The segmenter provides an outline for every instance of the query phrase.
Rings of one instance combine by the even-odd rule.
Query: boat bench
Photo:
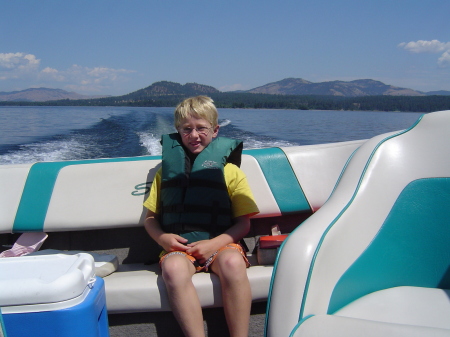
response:
[[[23,232],[47,232],[48,237],[41,249],[41,255],[62,251],[69,254],[80,250],[92,252],[97,261],[97,273],[104,277],[107,301],[108,313],[126,313],[170,310],[166,292],[157,261],[157,255],[161,249],[147,235],[143,226],[146,210],[142,205],[148,195],[153,178],[161,163],[160,156],[55,162],[0,166],[0,243],[4,251]],[[248,269],[253,301],[267,301],[273,265],[259,265],[253,253],[258,235],[268,235],[272,225],[279,225],[283,233],[288,233],[324,204],[331,192],[348,158],[364,141],[349,142],[296,147],[244,150],[241,167],[246,174],[261,213],[251,219],[252,229],[246,241],[250,248],[249,259],[253,265]],[[219,279],[216,275],[207,273],[194,274],[193,280],[203,307],[214,307],[222,305]]]

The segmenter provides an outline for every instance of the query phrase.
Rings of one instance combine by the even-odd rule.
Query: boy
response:
[[[156,174],[149,197],[143,205],[148,209],[145,222],[146,231],[164,250],[161,254],[160,263],[172,310],[183,331],[186,336],[204,336],[202,309],[191,277],[198,271],[213,272],[219,276],[221,282],[224,311],[231,336],[247,336],[251,304],[251,291],[246,269],[249,265],[244,251],[238,243],[250,230],[250,217],[259,212],[244,173],[233,162],[240,166],[241,142],[222,137],[216,138],[219,130],[217,109],[209,97],[199,96],[186,99],[176,107],[174,123],[178,133],[162,136],[162,167]]]

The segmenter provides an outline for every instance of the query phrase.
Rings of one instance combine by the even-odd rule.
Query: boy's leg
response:
[[[243,336],[248,336],[251,305],[251,289],[246,270],[246,263],[239,251],[232,249],[228,249],[220,252],[214,261],[211,266],[211,270],[219,276],[222,288],[222,295],[226,319],[229,328],[230,336],[234,337]]]
[[[163,280],[164,279],[170,303],[173,313],[185,335],[186,336],[205,336],[204,330],[202,310],[195,287],[192,282],[192,277],[195,273],[195,268],[191,261],[183,255],[178,254],[174,254],[165,258],[161,264]]]

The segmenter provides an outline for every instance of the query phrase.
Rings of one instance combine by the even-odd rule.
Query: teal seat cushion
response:
[[[332,314],[347,304],[367,294],[380,290],[398,286],[412,286],[450,289],[450,178],[428,178],[414,181],[407,185],[399,196],[375,238],[367,248],[338,281],[331,296],[328,313]]]

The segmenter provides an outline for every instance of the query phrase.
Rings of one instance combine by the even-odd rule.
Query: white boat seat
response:
[[[122,264],[117,271],[104,279],[107,296],[107,305],[109,313],[119,313],[153,311],[170,311],[166,290],[161,274],[159,266],[156,264],[147,265],[137,264]],[[222,306],[222,299],[219,279],[217,275],[210,273],[198,273],[193,276],[193,283],[197,290],[202,307],[218,307]],[[249,278],[252,291],[252,301],[266,301],[273,267],[271,266],[256,265],[246,270]],[[254,258],[249,257],[250,262],[256,262]]]
[[[314,214],[294,230],[284,243],[275,265],[267,319],[266,336],[318,336],[320,331],[339,331],[347,335],[367,335],[364,325],[380,326],[377,335],[426,336],[433,335],[426,329],[436,329],[450,336],[450,302],[449,298],[450,276],[450,111],[442,111],[424,115],[409,129],[375,137],[363,144],[352,157],[342,173],[338,184],[327,202]],[[418,327],[413,334],[407,327]]]
[[[350,303],[333,314],[337,316],[347,317],[389,323],[429,327],[433,327],[443,329],[450,329],[450,290],[434,288],[417,287],[401,286],[377,291],[364,296]]]
[[[362,337],[378,337],[382,336],[391,337],[442,337],[448,337],[449,333],[447,329],[433,328],[421,326],[390,323],[336,316],[337,315],[315,315],[305,320],[302,324],[302,328],[294,332],[291,336],[296,337],[314,336],[315,337]]]

